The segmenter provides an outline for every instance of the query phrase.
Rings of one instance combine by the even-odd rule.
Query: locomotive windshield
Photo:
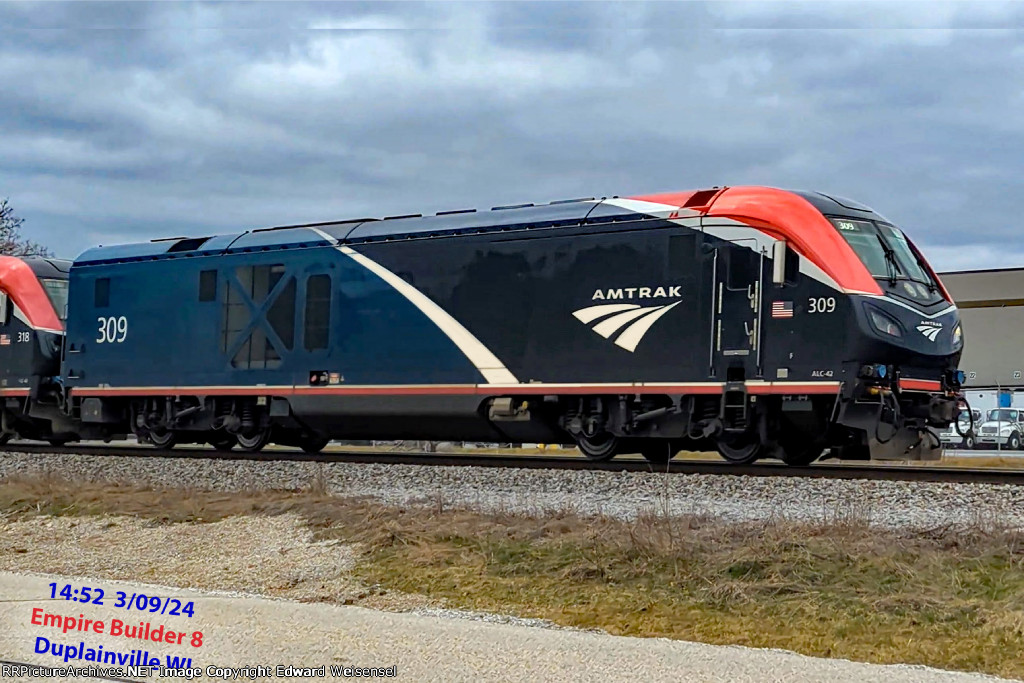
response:
[[[43,278],[41,282],[50,300],[59,319],[63,322],[66,318],[66,312],[68,296],[68,280]]]
[[[894,293],[923,301],[933,301],[939,297],[937,284],[908,242],[902,232],[893,226],[884,223],[835,217],[832,222],[846,241],[857,254],[874,278],[888,280]]]

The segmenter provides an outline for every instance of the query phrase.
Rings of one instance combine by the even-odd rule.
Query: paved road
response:
[[[944,452],[945,457],[965,458],[974,457],[1004,457],[1009,458],[1024,457],[1024,451],[1018,450],[985,450],[951,449],[946,448]]]
[[[455,618],[391,613],[327,604],[307,604],[60,577],[0,573],[0,659],[53,665],[62,660],[34,650],[39,637],[54,643],[127,653],[141,648],[163,662],[168,655],[191,657],[193,667],[232,667],[261,665],[397,667],[397,678],[410,681],[731,681],[885,681],[922,683],[992,681],[989,677],[902,666],[882,666],[806,657],[780,651],[715,646],[667,640],[614,637],[602,634]],[[194,617],[142,614],[115,607],[117,590],[194,601]],[[182,644],[157,644],[108,634],[114,618],[133,626],[141,622],[185,634]],[[70,632],[30,623],[34,609],[56,614],[104,621],[105,634]],[[50,582],[104,589],[104,606],[50,599]],[[203,631],[202,646],[193,647],[189,644],[195,631]]]

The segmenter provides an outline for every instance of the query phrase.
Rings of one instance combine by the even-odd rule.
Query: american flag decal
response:
[[[6,346],[11,344],[11,340],[9,335],[3,334],[5,335],[0,335],[0,345]]]
[[[772,303],[771,314],[771,318],[792,318],[794,314],[793,303],[790,301],[776,301]]]

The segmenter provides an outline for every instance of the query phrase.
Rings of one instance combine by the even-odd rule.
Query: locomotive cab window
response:
[[[0,290],[0,325],[5,325],[9,323],[11,305],[10,300],[6,292]]]
[[[845,218],[832,218],[831,222],[875,279],[889,286],[890,293],[913,300],[930,303],[941,299],[940,291],[935,279],[926,267],[922,258],[899,229],[885,223]]]
[[[66,317],[69,285],[68,280],[60,279],[44,278],[40,281],[58,317],[61,321],[65,321]]]

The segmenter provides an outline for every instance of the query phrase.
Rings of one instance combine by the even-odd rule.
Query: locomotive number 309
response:
[[[125,341],[127,335],[128,323],[125,316],[118,317],[100,317],[97,319],[98,327],[98,336],[96,340],[97,343],[121,343]]]
[[[813,297],[808,299],[808,313],[831,313],[835,311],[836,305],[836,299],[833,297],[827,297],[815,298]]]

